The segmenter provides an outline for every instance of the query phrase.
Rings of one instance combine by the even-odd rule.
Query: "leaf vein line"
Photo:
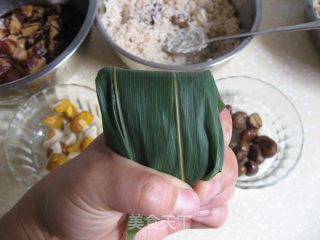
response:
[[[122,109],[121,107],[119,93],[117,77],[116,71],[115,67],[113,73],[113,78],[114,90],[116,99],[116,103],[119,117],[121,130],[124,140],[128,150],[129,155],[130,159],[132,157],[128,140],[128,138],[125,123],[124,125],[124,121]]]
[[[185,181],[184,167],[184,163],[182,145],[181,134],[180,117],[179,106],[178,91],[176,75],[177,74],[173,73],[173,82],[174,92],[175,110],[176,125],[177,137],[177,144],[178,158],[179,164],[180,176],[181,180]]]

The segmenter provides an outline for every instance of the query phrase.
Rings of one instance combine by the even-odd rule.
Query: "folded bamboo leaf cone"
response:
[[[131,160],[149,167],[172,175],[194,186],[198,180],[208,180],[221,171],[224,151],[224,139],[219,114],[224,107],[212,75],[210,71],[200,72],[155,72],[119,69],[106,67],[100,70],[96,79],[97,93],[103,120],[103,126],[106,143],[113,151]]]

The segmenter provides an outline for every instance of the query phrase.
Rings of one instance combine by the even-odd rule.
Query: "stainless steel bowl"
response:
[[[75,38],[70,44],[56,59],[34,74],[24,77],[9,83],[0,85],[0,105],[11,105],[19,103],[28,96],[46,87],[51,86],[64,79],[68,79],[68,75],[73,74],[66,66],[67,62],[69,62],[68,66],[70,66],[72,60],[71,56],[79,47],[85,39],[89,32],[94,21],[97,7],[97,0],[24,0],[26,1],[18,0],[0,0],[0,16],[5,13],[16,8],[17,8],[26,3],[42,4],[49,3],[67,3],[76,8],[85,16],[85,18],[81,28]]]
[[[313,4],[314,0],[304,0],[304,6],[306,14],[306,16],[308,21],[320,21],[320,17],[317,15],[313,6]],[[314,30],[312,31],[308,31],[310,37],[314,45],[320,54],[320,30]]]
[[[105,13],[104,0],[98,0],[98,12],[96,20],[96,25],[99,31],[108,44],[115,50],[124,63],[130,67],[130,68],[146,70],[158,69],[178,71],[197,71],[210,69],[230,59],[240,52],[244,47],[248,45],[252,38],[245,39],[235,48],[221,57],[212,60],[197,64],[183,65],[169,65],[152,62],[146,60],[134,55],[122,48],[113,41],[108,33],[105,28],[101,20],[101,14]],[[231,0],[232,4],[234,5],[237,10],[237,16],[239,17],[241,24],[241,28],[245,31],[255,31],[259,29],[261,21],[262,15],[262,0]]]

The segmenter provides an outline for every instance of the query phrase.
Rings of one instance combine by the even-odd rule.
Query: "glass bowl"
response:
[[[5,139],[4,151],[8,165],[16,180],[25,184],[31,186],[47,174],[46,165],[48,160],[46,154],[46,149],[42,146],[49,129],[42,122],[45,117],[49,115],[53,115],[52,106],[64,98],[68,99],[80,110],[86,110],[91,112],[97,121],[98,129],[98,133],[102,133],[102,123],[100,110],[95,90],[82,86],[73,84],[58,85],[54,87],[46,89],[34,95],[22,105],[13,118],[9,126]]]
[[[272,85],[261,80],[249,77],[241,76],[236,76],[221,79],[217,81],[217,86],[223,99],[225,104],[229,104],[233,107],[233,112],[241,110],[250,114],[256,112],[260,115],[263,121],[263,126],[259,131],[259,135],[267,135],[276,141],[278,145],[278,150],[275,156],[264,161],[259,167],[259,172],[254,176],[239,176],[236,186],[243,189],[250,188],[260,188],[273,185],[286,177],[295,167],[301,155],[304,142],[303,126],[299,115],[296,109],[289,99],[279,90]]]

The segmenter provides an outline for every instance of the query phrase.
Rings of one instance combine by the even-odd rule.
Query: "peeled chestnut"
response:
[[[254,144],[250,146],[250,150],[248,156],[248,160],[249,158],[252,162],[253,161],[258,164],[260,164],[266,159],[262,156],[262,152],[260,146],[258,144]]]
[[[257,129],[260,129],[262,126],[263,125],[262,120],[259,114],[255,113],[254,113],[250,115],[248,119],[248,122],[249,126]]]
[[[246,175],[248,176],[252,176],[257,174],[259,169],[258,163],[257,165],[255,162],[251,161],[247,161],[244,165],[246,169]]]
[[[258,130],[254,128],[250,128],[252,129],[247,129],[242,132],[241,135],[241,140],[243,141],[250,142],[257,137],[258,133]]]
[[[247,117],[248,117],[246,113],[244,112],[239,111],[239,112],[234,113],[232,117],[233,124],[233,128],[236,130],[244,130],[246,127]]]
[[[242,142],[236,146],[233,150],[235,154],[238,161],[238,162],[242,162],[243,161],[247,158],[250,148],[250,147],[249,143],[242,141],[244,142]]]
[[[278,149],[276,142],[272,139],[266,136],[258,136],[254,141],[254,143],[258,144],[260,146],[262,155],[265,158],[269,158],[273,157],[276,153]]]
[[[236,149],[233,150],[237,159],[238,162],[243,162],[247,157],[247,153],[244,152],[236,148]]]
[[[244,165],[240,164],[238,164],[238,176],[241,176],[246,174],[246,167]]]

